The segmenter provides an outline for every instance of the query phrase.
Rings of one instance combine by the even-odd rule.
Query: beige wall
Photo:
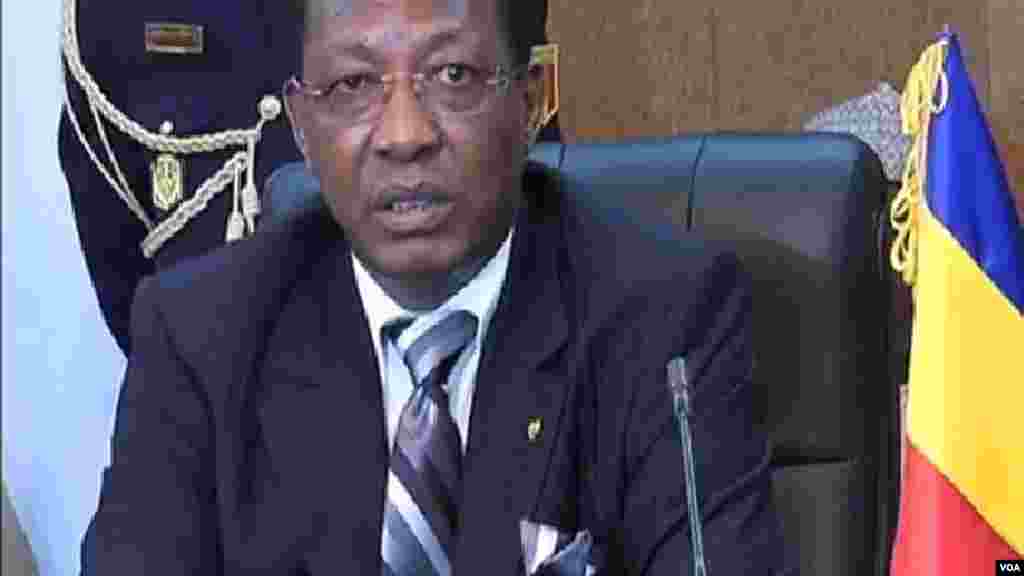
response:
[[[990,104],[998,138],[1003,146],[1003,152],[1009,174],[1017,195],[1020,218],[1024,223],[1024,56],[1024,0],[988,0],[989,48],[991,68],[990,89]]]
[[[763,3],[744,0],[715,0],[604,2],[551,0],[549,28],[552,40],[560,44],[563,62],[562,120],[569,138],[593,138],[665,134],[686,130],[717,129],[797,129],[812,113],[870,90],[882,80],[900,89],[910,68],[924,48],[947,22],[960,32],[969,66],[980,96],[998,122],[1024,132],[1024,71],[1019,64],[1024,47],[1024,3],[1020,0],[904,0],[898,3],[880,0],[771,0]]]
[[[1004,130],[1013,136],[1014,141],[1024,145],[1024,0],[988,0],[989,50],[991,67],[990,92],[990,102],[993,115]]]
[[[659,135],[702,130],[797,130],[812,114],[873,89],[879,81],[887,81],[899,90],[918,55],[947,23],[960,32],[967,62],[978,91],[1004,144],[1024,141],[1024,0],[769,0],[761,3],[744,0],[713,0],[602,2],[571,0],[550,0],[549,34],[561,46],[562,91],[560,120],[567,140]],[[1015,186],[1024,196],[1024,180]]]

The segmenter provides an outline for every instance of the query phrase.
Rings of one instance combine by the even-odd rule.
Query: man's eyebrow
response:
[[[477,49],[482,45],[479,35],[467,32],[457,25],[439,30],[414,42],[416,52],[426,55],[453,44],[458,43],[470,49]],[[386,44],[384,40],[363,35],[359,37],[340,38],[326,46],[331,53],[371,61],[376,61],[382,59],[380,52],[374,45]]]
[[[345,38],[329,43],[327,47],[331,54],[338,54],[362,60],[375,61],[380,58],[364,39]]]
[[[460,42],[469,47],[476,47],[480,44],[476,34],[469,33],[458,27],[443,29],[438,32],[431,35],[425,40],[420,48],[424,53],[429,53],[448,45]]]

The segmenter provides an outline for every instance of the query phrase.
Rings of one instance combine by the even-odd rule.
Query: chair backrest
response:
[[[631,194],[637,209],[667,212],[678,225],[730,241],[754,277],[755,383],[762,429],[773,439],[773,486],[786,537],[799,552],[802,574],[886,575],[898,499],[898,394],[887,355],[891,290],[878,248],[888,189],[879,160],[864,144],[850,137],[821,134],[708,134],[600,143],[539,143],[530,157],[588,184],[594,194]],[[282,195],[295,204],[293,187],[315,195],[315,186],[291,184],[282,178],[270,196]]]

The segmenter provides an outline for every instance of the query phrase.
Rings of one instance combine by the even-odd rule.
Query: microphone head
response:
[[[685,359],[681,357],[673,357],[667,364],[668,387],[674,398],[681,399],[686,407],[689,412],[689,385],[686,374],[686,366]]]

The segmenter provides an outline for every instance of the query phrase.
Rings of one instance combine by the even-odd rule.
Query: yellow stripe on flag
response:
[[[1024,552],[1024,435],[1020,408],[1024,405],[1024,317],[1012,306],[1007,298],[991,283],[973,259],[923,205],[920,209],[915,323],[910,368],[907,434],[911,442],[948,478],[1001,537],[1014,549]]]

